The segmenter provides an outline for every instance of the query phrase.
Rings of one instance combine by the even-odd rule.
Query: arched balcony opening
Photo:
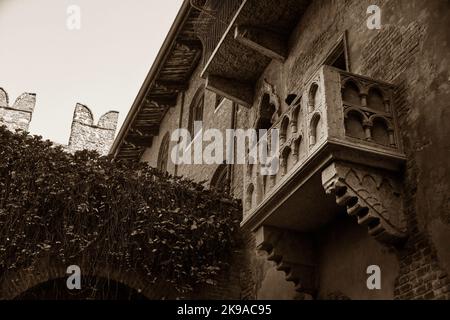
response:
[[[367,100],[367,107],[368,107],[374,110],[381,111],[385,111],[385,107],[384,98],[382,92],[376,87],[371,87],[369,90]]]
[[[317,108],[320,103],[319,87],[317,83],[313,83],[310,88],[308,97],[308,101],[309,111],[311,112],[317,109]]]
[[[363,114],[356,110],[352,109],[347,112],[346,111],[345,120],[345,132],[347,136],[363,140],[366,138],[366,135],[364,127],[365,118]]]
[[[311,147],[315,145],[320,141],[322,136],[321,119],[320,115],[317,112],[312,118],[310,124],[310,147]]]
[[[350,80],[349,80],[343,85],[342,97],[344,104],[348,104],[352,105],[359,106],[361,105],[360,90],[359,88],[354,81]]]

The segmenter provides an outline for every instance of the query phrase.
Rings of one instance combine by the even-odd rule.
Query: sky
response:
[[[68,144],[73,113],[76,103],[85,104],[93,111],[95,123],[105,113],[111,110],[120,111],[118,131],[130,108],[182,4],[181,0],[0,0],[0,85],[8,94],[11,106],[19,95],[25,92],[36,93],[37,102],[29,130],[33,134],[37,134],[58,143]],[[80,29],[69,30],[67,22],[73,21],[73,13],[66,13],[70,5],[76,5],[80,10]]]

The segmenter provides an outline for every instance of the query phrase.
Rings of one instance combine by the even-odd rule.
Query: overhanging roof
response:
[[[151,146],[153,136],[158,135],[160,123],[168,109],[176,105],[178,94],[186,89],[192,74],[200,60],[202,52],[202,45],[196,34],[196,28],[200,22],[199,12],[191,6],[189,0],[185,0],[140,90],[113,144],[110,153],[117,159],[139,160],[146,148]]]

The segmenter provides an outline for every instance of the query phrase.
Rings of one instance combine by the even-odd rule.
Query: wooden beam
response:
[[[176,105],[177,99],[177,95],[172,95],[174,96],[147,96],[145,99],[144,103],[144,107],[147,106],[151,106],[158,107],[163,109],[168,107],[172,107]]]
[[[209,75],[206,80],[206,89],[212,91],[245,107],[250,108],[253,103],[254,94],[254,90],[252,86],[248,84],[237,81],[238,80],[229,79],[218,76]]]
[[[188,51],[197,51],[202,50],[202,46],[201,42],[197,40],[177,39],[175,44],[175,48],[179,50]]]
[[[135,126],[130,130],[130,134],[133,135],[144,136],[146,135],[151,136],[158,135],[159,131],[159,125],[150,125],[148,126]]]
[[[185,82],[181,82],[169,81],[158,80],[157,82],[156,80],[155,86],[156,88],[161,89],[168,91],[180,92],[183,91],[187,90],[188,86],[189,85]]]
[[[129,135],[126,137],[126,141],[134,146],[143,147],[149,147],[152,143],[153,136],[149,136],[145,135],[141,136],[137,135]]]
[[[286,39],[281,35],[275,32],[256,27],[246,26],[236,26],[235,30],[234,37],[238,42],[272,59],[275,59],[281,61],[285,61],[287,54],[287,46]]]

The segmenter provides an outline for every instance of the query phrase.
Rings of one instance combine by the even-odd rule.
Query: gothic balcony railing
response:
[[[244,199],[244,217],[242,225],[255,231],[263,225],[304,232],[313,231],[333,219],[339,211],[336,203],[346,207],[348,214],[355,216],[360,224],[367,226],[370,234],[381,240],[394,241],[404,237],[405,227],[402,213],[401,194],[399,179],[405,159],[402,148],[393,99],[394,87],[390,84],[347,72],[328,66],[322,66],[305,87],[298,90],[297,97],[290,106],[288,112],[281,116],[273,127],[280,130],[280,141],[279,146],[280,168],[277,174],[270,176],[262,176],[257,165],[247,165],[245,174]]]

